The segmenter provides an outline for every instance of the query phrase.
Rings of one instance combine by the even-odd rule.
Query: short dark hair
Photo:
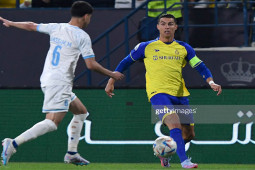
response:
[[[82,17],[86,14],[92,14],[93,12],[93,8],[88,2],[82,1],[76,1],[72,4],[71,11],[71,16],[74,17]]]
[[[159,16],[158,21],[158,25],[161,18],[173,18],[175,23],[176,24],[177,24],[177,20],[176,19],[173,15],[169,14],[163,14]]]

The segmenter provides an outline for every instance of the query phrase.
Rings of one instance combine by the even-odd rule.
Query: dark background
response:
[[[35,32],[29,32],[13,28],[7,28],[0,24],[0,88],[37,88],[41,85],[39,80],[43,67],[46,54],[49,47],[49,36],[47,35]],[[254,78],[255,72],[254,67],[255,61],[253,48],[249,48],[248,51],[241,48],[237,48],[234,52],[233,49],[223,50],[197,50],[197,56],[203,60],[210,69],[214,76],[215,81],[226,87],[240,86],[243,87],[255,87]],[[244,43],[243,27],[217,27],[189,28],[189,43],[192,47],[241,47]],[[69,9],[20,9],[0,10],[0,16],[15,21],[32,21],[37,23],[64,22],[69,22],[70,16]],[[130,9],[95,9],[90,25],[85,30],[91,37],[92,41],[112,26],[119,21],[131,11]],[[145,87],[144,69],[143,62],[139,62],[130,67],[128,76],[130,80],[124,80],[117,83],[117,87],[124,87],[141,88]],[[189,14],[189,24],[212,24],[214,21],[213,9],[190,9]],[[219,9],[219,23],[243,23],[243,15],[240,9]],[[196,88],[206,87],[206,85],[201,77],[195,70],[191,70],[190,66],[184,69],[183,75],[186,81],[187,87]],[[88,85],[86,75],[79,79],[74,83],[74,87],[82,88],[85,87],[104,87],[106,81],[99,83],[107,77],[102,76],[97,73],[92,73],[92,83]],[[107,65],[106,59],[100,63],[113,71],[117,65],[127,54],[125,46],[121,46],[117,51],[110,55],[110,65]],[[116,30],[110,33],[110,49],[114,48],[117,44],[124,40],[124,24],[121,24]],[[145,15],[145,10],[140,10],[136,15],[129,20],[129,34],[133,33],[137,31],[139,23]],[[223,64],[235,62],[231,67],[235,72],[233,76],[240,76],[235,82],[229,81],[222,73],[221,68]],[[96,59],[99,60],[105,55],[106,41],[103,39],[92,46],[96,55]],[[76,75],[78,75],[87,68],[81,58],[76,68]],[[140,42],[136,36],[129,40],[129,52],[134,46]],[[246,65],[242,67],[243,73],[237,71],[237,67],[235,61],[242,61],[239,67],[247,62],[251,65]]]

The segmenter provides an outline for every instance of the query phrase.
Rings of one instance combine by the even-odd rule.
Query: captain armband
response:
[[[194,68],[200,64],[201,63],[203,62],[196,56],[194,56],[190,61],[189,59],[189,64],[190,64],[192,68]]]

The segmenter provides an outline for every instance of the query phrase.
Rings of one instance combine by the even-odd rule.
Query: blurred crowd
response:
[[[67,7],[71,7],[71,4],[74,2],[79,0],[19,0],[20,4],[19,7],[22,8],[30,8],[32,7],[37,8],[41,7],[50,8]],[[237,8],[241,6],[242,6],[242,0],[187,0],[190,2],[196,2],[200,4],[193,4],[189,5],[190,7],[197,8],[214,8],[215,6],[215,1],[217,1],[217,7],[222,8]],[[131,8],[132,6],[132,0],[83,0],[89,2],[93,7],[104,8]],[[0,8],[16,8],[16,0],[0,0]],[[139,6],[147,0],[135,0],[135,7]]]
[[[72,3],[79,0],[19,0],[20,5],[18,6],[21,8],[38,8],[42,7],[49,8],[54,8],[63,7],[63,8],[67,7],[71,7]],[[115,0],[83,0],[88,2],[94,7],[104,7],[106,8],[111,7],[113,8],[115,4]],[[0,0],[0,8],[16,8],[16,0]]]
[[[192,2],[197,2],[200,4],[196,4],[192,7],[197,8],[214,8],[215,6],[215,1],[217,1],[217,7],[220,8],[237,8],[241,6],[242,4],[242,0],[189,0]]]

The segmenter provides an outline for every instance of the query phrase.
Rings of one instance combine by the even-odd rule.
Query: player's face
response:
[[[175,23],[173,18],[161,18],[157,26],[158,31],[159,29],[160,36],[166,37],[166,38],[170,37],[174,37],[174,34],[177,28],[177,24]]]

